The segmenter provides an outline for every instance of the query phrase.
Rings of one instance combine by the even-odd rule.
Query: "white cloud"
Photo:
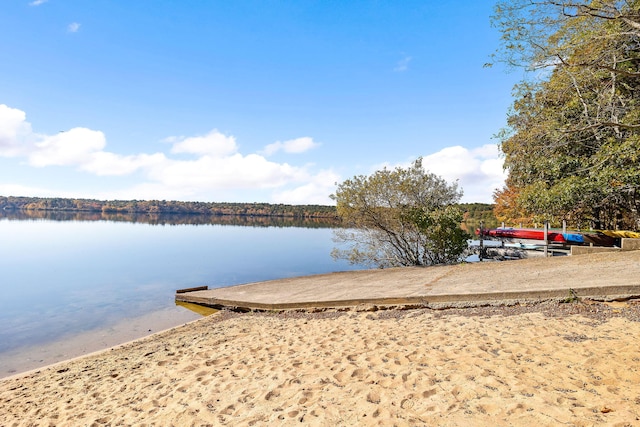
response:
[[[167,188],[166,186],[153,182],[142,182],[132,186],[115,190],[99,191],[95,192],[90,195],[80,195],[75,197],[99,199],[104,200],[179,200],[204,201],[211,200],[203,198],[204,194],[197,194],[188,192],[184,189],[176,188]]]
[[[41,168],[49,166],[74,166],[81,170],[100,176],[111,175],[124,175],[132,173],[139,169],[160,163],[165,160],[165,156],[160,153],[150,155],[146,154],[123,156],[104,151],[106,144],[106,137],[102,132],[84,128],[75,128],[50,136],[33,133],[24,112],[0,104],[0,155],[7,157],[24,156],[30,166]]]
[[[282,142],[279,141],[272,144],[267,145],[261,153],[267,156],[269,156],[281,150],[287,153],[291,153],[295,154],[302,153],[317,147],[321,145],[313,141],[312,137],[301,137],[295,139]]]
[[[69,167],[97,176],[124,176],[139,173],[135,184],[118,192],[96,190],[95,194],[85,197],[95,197],[99,194],[109,194],[111,198],[126,198],[127,194],[139,198],[209,200],[217,194],[231,195],[229,201],[236,201],[242,194],[260,190],[281,191],[286,188],[300,187],[297,194],[302,194],[305,184],[311,184],[306,190],[310,195],[314,189],[327,195],[334,189],[324,190],[320,177],[313,177],[308,170],[309,166],[297,166],[269,161],[264,155],[239,153],[235,138],[213,130],[205,135],[190,137],[170,137],[163,140],[172,144],[168,154],[162,152],[133,154],[127,156],[107,151],[107,139],[103,132],[79,127],[52,135],[41,135],[33,132],[23,111],[0,105],[0,156],[23,157],[27,165],[41,169],[51,166]],[[301,138],[281,144],[284,151],[300,152],[315,146],[311,138]],[[174,155],[189,154],[192,158],[184,159]],[[37,194],[46,195],[43,191],[34,190]],[[332,177],[331,185],[336,181]]]
[[[165,141],[174,143],[171,153],[186,153],[200,155],[208,155],[217,157],[230,155],[236,153],[237,147],[235,137],[231,136],[226,136],[215,129],[203,136],[186,138],[180,137],[171,137],[165,138]]]
[[[447,147],[433,154],[423,157],[423,168],[441,177],[450,182],[458,181],[464,192],[463,201],[468,202],[482,202],[489,203],[493,201],[492,194],[495,189],[501,188],[506,178],[506,173],[503,169],[503,160],[500,155],[497,145],[493,144],[487,144],[471,150],[461,146]]]
[[[162,153],[148,154],[143,154],[124,156],[108,152],[98,151],[91,154],[89,158],[78,167],[82,170],[100,176],[121,176],[131,174],[141,169],[147,169],[159,165],[165,164],[167,160],[166,156]]]
[[[106,140],[104,134],[99,131],[95,131],[85,128],[74,128],[68,131],[59,133],[52,136],[46,136],[39,142],[35,144],[36,149],[29,154],[28,162],[31,166],[40,167],[55,165],[62,166],[69,166],[78,165],[88,161],[93,153],[101,151],[106,146]]]
[[[503,168],[503,159],[496,144],[487,144],[482,146],[471,149],[460,146],[446,147],[435,153],[423,156],[422,164],[425,170],[441,177],[450,183],[458,182],[458,188],[463,190],[462,201],[471,203],[475,202],[488,203],[493,203],[492,195],[495,189],[502,188],[507,175]],[[387,163],[376,165],[373,171],[384,168],[391,169],[398,167],[407,168],[414,160],[405,163],[394,165]]]
[[[0,195],[6,196],[41,197],[75,197],[75,195],[48,188],[26,186],[18,184],[6,184],[0,183]]]
[[[181,141],[187,138],[184,136],[168,136],[170,137],[163,138],[161,141],[161,142],[173,144]]]
[[[28,4],[31,6],[38,6],[47,2],[49,0],[35,0],[31,2]]]
[[[402,72],[407,71],[409,67],[409,63],[411,62],[412,58],[411,56],[405,56],[404,58],[399,61],[398,62],[394,68],[395,73],[396,72]]]
[[[341,182],[341,176],[330,170],[324,170],[313,176],[309,182],[290,190],[277,191],[274,195],[274,202],[278,203],[293,204],[308,204],[335,205],[334,201],[330,199],[329,195],[334,193],[336,189],[336,183]]]
[[[284,164],[270,162],[263,157],[255,154],[244,156],[240,154],[236,154],[226,157],[220,157],[204,156],[192,161],[179,161],[173,160],[151,169],[149,176],[152,180],[172,188],[201,189],[215,190],[220,189],[274,188],[290,182],[302,179],[307,175],[303,169]]]
[[[31,125],[26,120],[26,114],[20,110],[11,108],[3,104],[0,104],[0,157],[14,157],[20,155],[24,150],[25,146],[32,135]]]
[[[81,24],[76,22],[72,22],[74,23],[69,24],[67,28],[67,31],[71,33],[75,33],[79,31]]]

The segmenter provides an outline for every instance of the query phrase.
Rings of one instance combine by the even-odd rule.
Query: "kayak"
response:
[[[595,232],[614,238],[640,238],[640,232],[627,231],[619,230],[594,230]]]
[[[501,238],[536,240],[544,240],[544,229],[496,228],[498,229],[485,229],[481,231],[483,235],[492,237]],[[584,237],[581,233],[564,233],[556,231],[547,231],[547,241],[559,243],[570,243],[579,244],[585,242]],[[475,234],[480,234],[480,230],[478,229]]]

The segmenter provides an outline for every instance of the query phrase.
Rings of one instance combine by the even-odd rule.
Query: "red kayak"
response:
[[[499,228],[497,229],[486,229],[482,230],[483,235],[493,237],[497,237],[517,239],[538,240],[544,240],[544,229],[527,229]],[[549,231],[547,234],[547,240],[552,242],[565,243],[567,242],[566,238],[561,232]],[[479,228],[475,234],[480,234]]]

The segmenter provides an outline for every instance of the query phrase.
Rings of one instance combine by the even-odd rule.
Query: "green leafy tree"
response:
[[[349,249],[333,249],[334,258],[344,258],[354,263],[383,267],[427,265],[458,262],[466,249],[468,236],[460,227],[463,217],[462,211],[455,206],[462,194],[455,184],[447,184],[442,178],[424,171],[420,157],[409,168],[384,169],[367,176],[360,175],[339,184],[335,194],[330,197],[336,201],[338,214],[347,228],[334,230],[335,242],[352,244]]]
[[[558,224],[563,218],[578,226],[592,226],[598,228],[640,228],[640,26],[640,1],[601,0],[597,1],[511,0],[498,3],[493,23],[502,31],[502,44],[495,58],[536,72],[537,81],[525,81],[516,87],[516,100],[508,117],[508,129],[500,133],[502,150],[505,154],[505,166],[509,172],[509,188],[497,193],[498,196],[516,196],[516,200],[502,197],[521,211],[530,213],[533,220],[550,220]]]

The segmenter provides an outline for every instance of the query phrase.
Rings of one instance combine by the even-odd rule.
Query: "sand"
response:
[[[222,313],[112,349],[0,381],[0,426],[62,425],[154,425],[158,426],[247,425],[377,425],[524,426],[591,425],[640,426],[640,302],[602,304],[584,301],[509,307],[435,311],[423,310],[362,312],[332,311],[310,314]]]

